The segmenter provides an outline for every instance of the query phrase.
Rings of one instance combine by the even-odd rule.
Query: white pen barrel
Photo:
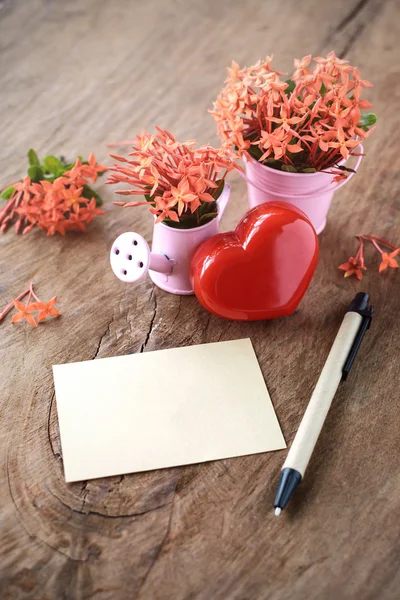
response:
[[[335,394],[342,377],[342,370],[362,322],[363,317],[358,312],[347,312],[344,318],[313,393],[283,467],[297,470],[303,476],[316,443]]]

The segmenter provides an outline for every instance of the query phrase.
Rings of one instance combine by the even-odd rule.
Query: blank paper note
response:
[[[67,364],[53,366],[65,477],[68,482],[130,473],[264,452],[285,448],[285,443],[250,339],[243,339]]]

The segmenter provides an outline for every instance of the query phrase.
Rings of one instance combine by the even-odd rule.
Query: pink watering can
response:
[[[218,216],[202,226],[189,229],[179,229],[168,226],[161,222],[154,225],[152,245],[151,250],[145,239],[136,232],[127,232],[120,235],[113,243],[110,254],[111,267],[115,275],[122,281],[130,283],[142,280],[148,273],[153,282],[162,289],[171,293],[182,295],[188,295],[194,293],[190,278],[190,266],[193,255],[198,247],[207,239],[219,233],[219,223],[228,202],[230,194],[230,187],[226,182],[224,188],[217,202],[218,210]]]

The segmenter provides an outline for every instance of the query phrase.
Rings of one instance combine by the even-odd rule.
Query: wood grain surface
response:
[[[326,229],[321,236],[321,255],[316,274],[297,314],[285,319],[247,324],[223,321],[205,312],[193,297],[176,297],[154,287],[148,278],[136,286],[123,285],[110,272],[108,254],[113,240],[125,230],[135,229],[151,240],[151,218],[145,209],[122,210],[112,205],[113,189],[100,184],[107,214],[91,225],[89,234],[48,238],[38,230],[23,238],[10,231],[0,237],[0,300],[3,307],[33,279],[39,296],[47,299],[56,294],[63,317],[35,329],[3,322],[0,326],[0,446],[1,468],[0,595],[1,599],[198,600],[397,600],[400,595],[400,439],[399,432],[400,274],[392,270],[379,277],[372,250],[365,281],[345,280],[336,267],[355,251],[355,233],[373,233],[400,244],[399,70],[400,4],[395,0],[306,1],[214,0],[84,0],[4,0],[0,1],[1,179],[3,185],[25,173],[27,149],[72,157],[93,151],[101,162],[108,160],[107,142],[131,137],[156,123],[172,131],[180,138],[216,143],[215,124],[207,112],[225,77],[225,67],[233,59],[245,65],[270,52],[278,69],[291,71],[293,57],[334,51],[359,66],[362,76],[376,84],[368,93],[380,122],[366,144],[367,154],[356,177],[336,195]],[[73,484],[64,482],[51,365],[55,364],[250,336],[288,444],[292,440],[346,308],[355,291],[370,292],[377,314],[347,383],[340,387],[300,491],[278,520],[272,510],[275,488],[286,451]],[[222,225],[229,229],[246,210],[246,188],[237,174],[229,176],[234,192]],[[173,385],[179,380],[179,365],[172,365]]]

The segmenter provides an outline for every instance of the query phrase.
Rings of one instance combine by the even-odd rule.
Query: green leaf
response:
[[[302,172],[305,173],[312,173],[316,172],[316,169],[314,168],[309,167],[302,169]]]
[[[32,182],[38,182],[45,179],[43,171],[40,166],[34,165],[33,165],[28,168],[28,175],[30,178]]]
[[[361,128],[366,131],[376,123],[377,119],[377,118],[376,114],[372,113],[366,113],[361,115],[360,121],[358,125]]]
[[[216,212],[217,210],[217,205],[216,201],[210,202],[206,202],[202,201],[201,204],[195,212],[194,214],[197,214],[196,213],[200,216],[208,212]]]
[[[355,170],[344,165],[334,164],[335,168],[340,169],[338,170],[346,171],[354,173],[356,173],[356,171]]]
[[[189,229],[193,228],[198,227],[198,223],[196,219],[195,220],[194,215],[190,217],[185,219],[182,219],[178,222],[172,220],[168,218],[165,218],[162,222],[166,225],[172,228],[177,229]]]
[[[63,172],[71,170],[75,165],[76,161],[72,162],[68,162],[66,158],[64,156],[60,156],[60,159],[59,159],[63,168]]]
[[[288,96],[294,91],[296,84],[296,82],[290,79],[286,80],[286,82],[288,85],[288,87],[284,90],[286,95]]]
[[[324,97],[327,91],[327,89],[324,83],[322,82],[321,86],[320,91],[321,96]]]
[[[36,153],[33,149],[30,149],[27,154],[30,167],[31,166],[36,166],[40,167],[40,161]]]
[[[285,164],[284,163],[281,167],[281,170],[288,172],[297,172],[297,170],[294,166]]]
[[[68,171],[72,170],[75,165],[75,161],[74,163],[67,163],[63,164],[63,173],[67,171]]]
[[[61,175],[64,171],[64,167],[60,160],[54,156],[46,156],[44,159],[43,164],[45,171],[54,175],[57,176]]]
[[[276,170],[280,170],[281,168],[282,162],[271,157],[269,157],[260,164],[262,164],[268,167]]]
[[[263,155],[263,151],[261,151],[259,147],[255,145],[251,145],[249,149],[248,150],[249,154],[256,160],[259,161],[262,155]]]
[[[1,198],[8,200],[10,198],[14,191],[14,187],[12,186],[11,186],[7,188],[1,193]]]
[[[99,194],[87,185],[85,185],[82,192],[82,196],[87,199],[90,200],[95,197],[96,202],[96,206],[99,206],[103,204],[103,201]]]
[[[215,182],[218,184],[218,187],[212,189],[211,194],[215,200],[216,202],[220,196],[224,188],[225,182],[224,178],[220,180]]]
[[[218,213],[216,212],[211,212],[204,214],[200,217],[199,222],[202,224],[204,224],[210,221],[218,216]]]

